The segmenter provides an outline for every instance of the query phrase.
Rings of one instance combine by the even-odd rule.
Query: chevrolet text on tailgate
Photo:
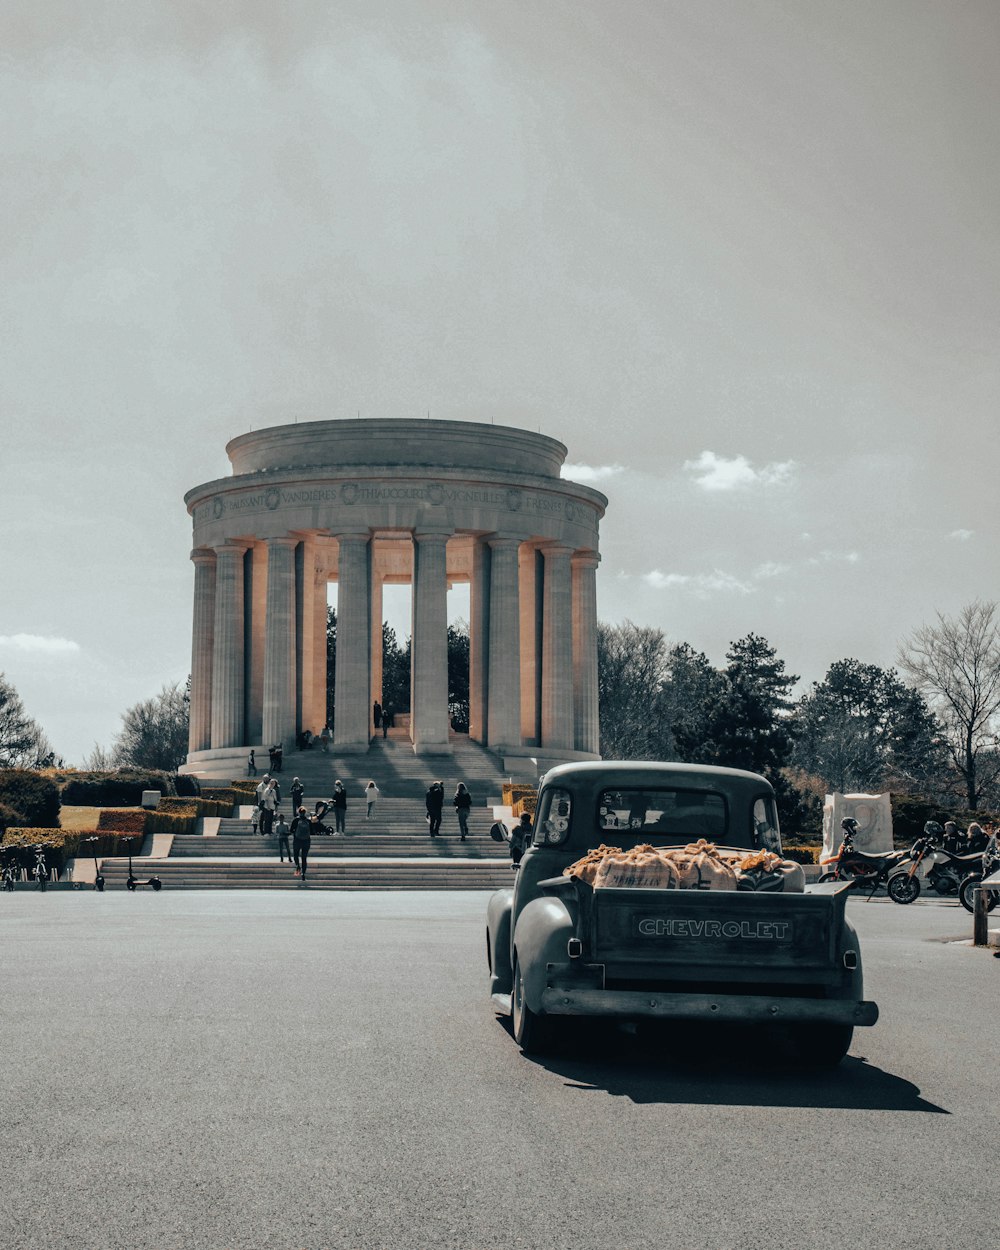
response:
[[[520,862],[514,888],[496,891],[488,905],[487,946],[493,1008],[511,1018],[516,1040],[525,1051],[541,1051],[571,1039],[573,1024],[586,1017],[740,1024],[759,1029],[763,1054],[770,1045],[800,1062],[836,1065],[849,1049],[854,1027],[876,1023],[877,1005],[865,1000],[858,936],[844,913],[849,882],[806,887],[801,867],[782,858],[773,791],[765,778],[739,770],[680,764],[595,762],[559,766],[541,778],[531,845]]]

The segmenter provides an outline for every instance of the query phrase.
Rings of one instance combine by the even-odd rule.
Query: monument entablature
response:
[[[184,497],[192,519],[196,573],[190,764],[253,746],[289,740],[306,727],[316,732],[326,720],[326,583],[338,582],[338,632],[334,740],[340,750],[365,750],[371,737],[371,704],[381,700],[382,585],[413,583],[411,733],[415,750],[448,751],[446,591],[454,582],[470,582],[470,733],[504,756],[533,749],[575,758],[596,756],[596,575],[599,525],[608,500],[598,491],[560,478],[567,448],[552,438],[508,427],[464,422],[368,419],[303,423],[250,432],[226,446],[235,474],[196,487]]]

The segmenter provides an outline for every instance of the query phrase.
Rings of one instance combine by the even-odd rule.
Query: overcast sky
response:
[[[189,672],[193,574],[184,491],[228,472],[225,441],[253,427],[296,419],[420,416],[501,422],[540,430],[568,444],[574,475],[608,494],[599,583],[600,617],[658,626],[721,662],[731,639],[762,632],[805,683],[845,656],[891,665],[901,636],[976,597],[998,598],[997,408],[1000,391],[1000,8],[994,0],[509,0],[352,2],[11,0],[1,54],[3,196],[0,200],[4,572],[0,611],[0,666],[68,762],[113,739],[123,709]]]

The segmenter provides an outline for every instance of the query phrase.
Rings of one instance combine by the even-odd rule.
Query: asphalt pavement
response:
[[[978,1248],[995,1240],[995,1045],[1000,959],[958,943],[971,937],[971,917],[953,902],[924,899],[905,909],[883,899],[849,902],[865,956],[866,993],[883,1011],[875,1028],[857,1031],[849,1058],[832,1074],[774,1072],[736,1045],[680,1057],[629,1033],[590,1034],[576,1053],[543,1060],[524,1058],[489,1006],[484,953],[485,893],[175,892],[21,892],[0,898],[2,968],[0,1022],[0,1245],[6,1250],[323,1250],[352,1246],[362,1250],[588,1250],[593,1247],[741,1250],[826,1247]]]

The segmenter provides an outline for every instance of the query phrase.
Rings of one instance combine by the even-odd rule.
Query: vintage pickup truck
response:
[[[680,764],[591,762],[556,766],[541,779],[531,844],[520,863],[514,887],[497,891],[488,904],[487,949],[493,1007],[498,1014],[511,1017],[515,1039],[526,1053],[570,1042],[574,1018],[603,1018],[740,1025],[781,1040],[782,1053],[798,1062],[832,1067],[847,1053],[855,1026],[875,1024],[877,1005],[864,1000],[861,956],[856,932],[844,913],[849,884],[805,886],[802,873],[756,881],[750,873],[739,889],[598,888],[564,871],[601,843],[621,848],[683,846],[702,838],[722,848],[781,851],[773,790],[763,777],[735,769]]]

